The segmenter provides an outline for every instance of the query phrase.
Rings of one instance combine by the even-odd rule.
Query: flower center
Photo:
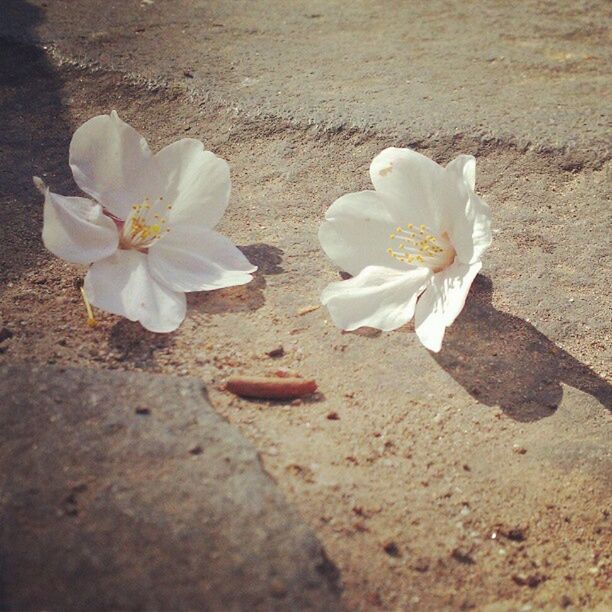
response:
[[[453,262],[455,255],[455,251],[446,232],[440,235],[434,234],[430,228],[423,224],[416,226],[410,223],[403,227],[397,227],[394,233],[389,234],[390,239],[394,241],[393,247],[386,250],[395,260],[413,265],[427,267],[437,272],[445,268]]]
[[[164,203],[164,198],[160,197],[152,204],[147,196],[143,202],[133,205],[130,213],[123,225],[120,241],[121,248],[141,250],[149,248],[164,235],[170,231],[166,226],[167,220],[161,214],[172,209],[172,205]]]

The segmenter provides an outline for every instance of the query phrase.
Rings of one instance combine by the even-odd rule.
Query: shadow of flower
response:
[[[382,331],[378,329],[370,327],[365,326],[351,331],[342,330],[341,333],[371,338],[377,338],[382,335]]]
[[[243,285],[208,291],[196,292],[187,294],[188,316],[203,314],[221,314],[225,312],[238,312],[255,311],[262,307],[265,302],[263,291],[266,285],[265,278],[257,271],[251,281]]]
[[[188,304],[188,310],[195,312],[196,316],[200,314],[221,314],[225,312],[237,312],[254,311],[262,307],[265,302],[263,291],[266,286],[265,276],[280,274],[284,272],[281,266],[283,251],[279,248],[262,243],[239,247],[252,264],[259,266],[252,281],[243,285],[210,291],[206,291],[187,294]]]
[[[250,262],[258,267],[258,272],[264,275],[274,275],[283,273],[284,269],[281,267],[283,252],[280,248],[262,243],[258,243],[250,245],[239,247],[240,249]]]
[[[139,367],[149,368],[155,365],[155,356],[157,351],[173,346],[174,340],[174,334],[163,334],[151,332],[142,327],[140,323],[131,321],[127,319],[120,319],[111,329],[109,337],[109,345],[117,355],[117,360],[131,363]]]
[[[515,316],[496,310],[491,303],[492,285],[490,279],[479,275],[474,282],[464,310],[452,326],[447,329],[441,353],[431,355],[442,367],[478,401],[490,406],[499,405],[504,412],[517,421],[534,421],[550,415],[556,410],[562,398],[562,382],[593,396],[608,409],[612,411],[612,386],[585,365],[558,347],[529,323]]]

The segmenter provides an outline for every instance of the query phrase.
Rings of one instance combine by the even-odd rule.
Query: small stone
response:
[[[279,358],[285,355],[285,351],[283,346],[280,345],[267,352],[267,355],[272,358]]]
[[[391,541],[389,541],[383,545],[383,550],[390,556],[396,558],[401,556],[401,554],[399,548],[395,542]]]
[[[523,542],[526,538],[526,527],[515,527],[503,532],[502,532],[505,537],[510,540],[517,542]]]
[[[537,574],[526,575],[524,574],[513,574],[512,579],[518,586],[527,586],[530,588],[534,588],[546,580],[548,580],[546,576],[537,573]]]
[[[476,563],[470,553],[459,548],[455,548],[451,553],[451,557],[455,560],[459,562],[468,565],[472,565]]]
[[[136,414],[142,416],[147,416],[151,414],[151,410],[147,407],[138,407],[134,410]]]
[[[203,453],[203,449],[201,445],[197,445],[195,446],[189,450],[189,453],[195,456],[201,455]]]
[[[428,571],[430,566],[429,560],[425,558],[418,558],[413,564],[411,567],[416,571],[423,573]]]
[[[340,418],[340,417],[337,412],[333,411],[329,413],[328,413],[326,417],[329,420],[339,420]]]
[[[513,447],[513,451],[518,454],[520,454],[522,455],[527,453],[527,449],[517,444],[514,444]]]

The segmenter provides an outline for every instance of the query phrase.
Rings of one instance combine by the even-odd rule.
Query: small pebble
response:
[[[461,563],[468,565],[473,565],[475,562],[473,558],[470,553],[459,548],[455,548],[451,553],[451,557],[455,560]]]
[[[389,541],[383,545],[383,550],[390,556],[396,558],[400,556],[400,551],[396,543],[392,541]]]
[[[421,573],[427,572],[429,569],[430,564],[428,560],[424,558],[419,558],[412,564],[412,569]]]
[[[274,348],[271,350],[267,352],[267,355],[272,358],[279,358],[285,355],[285,352],[284,347],[279,345],[279,346]]]
[[[517,585],[522,586],[527,586],[530,588],[535,588],[547,579],[547,577],[543,575],[539,574],[533,574],[529,575],[521,574],[513,574],[512,579]]]

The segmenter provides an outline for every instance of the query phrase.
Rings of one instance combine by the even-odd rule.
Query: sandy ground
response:
[[[55,66],[53,59],[35,49],[3,43],[0,54],[3,75],[2,166],[0,329],[4,329],[0,362],[30,361],[197,376],[207,383],[213,405],[259,447],[265,466],[318,535],[343,574],[345,604],[349,610],[472,608],[498,610],[571,607],[603,610],[610,606],[610,441],[609,328],[610,294],[607,273],[607,162],[581,163],[570,153],[517,148],[514,144],[456,136],[417,143],[359,130],[329,130],[271,119],[246,119],[232,110],[194,100],[183,87],[150,89],[114,73]],[[260,269],[251,285],[189,297],[188,319],[175,334],[155,335],[130,322],[98,312],[99,326],[89,329],[75,283],[85,271],[52,258],[39,243],[43,208],[29,176],[39,174],[59,193],[76,193],[66,164],[69,135],[83,120],[113,108],[142,132],[156,149],[182,136],[196,137],[231,163],[234,189],[230,208],[220,227]],[[368,187],[367,169],[372,156],[389,144],[410,145],[444,163],[460,152],[477,154],[477,188],[493,208],[495,239],[463,313],[448,334],[443,352],[434,356],[419,345],[410,327],[386,335],[370,330],[344,334],[332,326],[323,308],[299,314],[317,303],[320,290],[339,273],[319,249],[315,232],[325,210],[338,195]],[[223,382],[233,373],[260,374],[280,368],[317,379],[321,394],[304,403],[280,404],[239,400],[223,390]],[[273,359],[266,354],[281,345],[283,357]]]

